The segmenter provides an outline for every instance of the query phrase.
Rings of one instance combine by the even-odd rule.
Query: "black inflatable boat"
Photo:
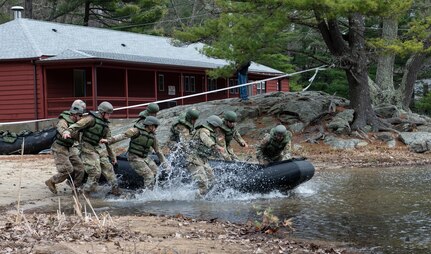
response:
[[[232,188],[243,192],[254,193],[268,193],[276,190],[283,192],[290,190],[312,178],[315,170],[313,165],[308,161],[304,159],[292,159],[270,164],[266,166],[245,162],[223,161],[210,161],[217,179],[215,188]],[[117,157],[118,164],[114,169],[119,178],[120,187],[130,189],[138,189],[143,187],[143,178],[137,174],[130,166],[125,155],[123,154]],[[174,177],[181,174],[185,181],[190,180],[190,177],[184,177],[184,172],[173,172],[170,176],[165,173],[160,174],[158,180],[162,184],[170,177]],[[181,167],[175,167],[174,171],[181,171]]]
[[[36,154],[45,149],[50,148],[54,140],[56,133],[56,128],[50,128],[37,132],[32,132],[22,135],[13,135],[5,134],[0,141],[0,154],[3,155],[20,154],[23,141],[25,139],[24,148],[24,154]]]

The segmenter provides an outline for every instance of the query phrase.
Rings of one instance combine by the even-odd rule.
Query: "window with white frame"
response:
[[[184,91],[187,92],[194,92],[196,91],[195,84],[195,76],[184,76]]]
[[[208,91],[217,90],[217,79],[208,79]]]
[[[158,74],[158,90],[160,91],[164,91],[165,89],[164,74]]]
[[[229,85],[230,87],[238,85],[238,80],[236,79],[229,79]],[[239,88],[237,87],[238,88],[233,88],[229,90],[230,94],[239,94]]]
[[[266,82],[259,82],[256,84],[257,94],[261,94],[266,93]]]

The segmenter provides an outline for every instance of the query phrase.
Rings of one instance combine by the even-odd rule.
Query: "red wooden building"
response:
[[[225,60],[209,58],[199,53],[200,44],[177,47],[172,45],[169,38],[118,31],[18,18],[0,25],[0,122],[40,119],[57,117],[60,112],[69,108],[72,102],[78,98],[84,100],[90,110],[94,110],[101,101],[109,101],[116,107],[123,107],[172,98],[229,87],[237,84],[236,78],[211,80],[206,74],[206,70],[220,67],[227,64]],[[205,101],[239,96],[237,88],[224,91],[160,104],[162,108]],[[249,87],[249,95],[277,91],[289,91],[289,84],[287,78],[259,83]],[[249,81],[258,80],[281,75],[282,73],[271,68],[253,63],[249,68]],[[113,117],[118,118],[135,117],[145,106],[116,111]]]

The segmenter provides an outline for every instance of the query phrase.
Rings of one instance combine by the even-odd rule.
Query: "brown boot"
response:
[[[46,181],[45,182],[46,185],[52,193],[57,194],[57,190],[54,182],[50,179]]]

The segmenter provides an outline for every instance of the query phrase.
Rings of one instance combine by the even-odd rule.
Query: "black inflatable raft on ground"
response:
[[[223,189],[230,188],[249,193],[267,193],[277,190],[281,192],[286,192],[307,181],[313,177],[315,170],[313,165],[308,161],[304,159],[292,159],[270,164],[266,166],[244,162],[222,161],[210,161],[216,177],[216,186],[213,188],[219,188]],[[118,165],[114,169],[119,178],[120,187],[128,189],[139,189],[143,187],[143,178],[137,174],[130,166],[125,155],[117,156]],[[184,177],[185,172],[181,170],[181,167],[176,167],[172,170],[177,172],[173,172],[170,176],[166,173],[159,174],[158,182],[163,184],[169,177],[183,177],[190,182],[190,177]]]
[[[56,128],[52,128],[44,130],[37,132],[29,132],[25,134],[14,134],[7,132],[3,132],[0,141],[0,154],[3,155],[20,154],[23,141],[25,139],[24,148],[24,154],[36,154],[45,149],[50,148],[54,140],[56,133]]]

